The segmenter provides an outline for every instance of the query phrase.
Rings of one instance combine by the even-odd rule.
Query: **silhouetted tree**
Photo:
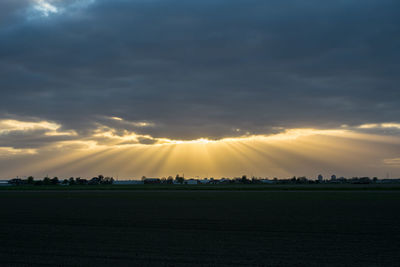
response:
[[[43,184],[46,185],[50,185],[51,183],[51,179],[49,177],[45,177],[43,180]]]
[[[113,184],[114,180],[113,177],[107,177],[103,178],[100,182],[100,184]]]
[[[173,184],[173,177],[171,176],[170,175],[167,179],[167,184]]]
[[[69,185],[75,185],[75,181],[74,177],[70,177],[68,181],[69,183]]]
[[[29,176],[27,180],[27,183],[30,184],[34,184],[34,177],[33,176]]]
[[[53,177],[55,178],[52,178],[50,182],[51,182],[52,185],[56,185],[59,184],[59,180],[58,177]]]
[[[183,184],[184,182],[184,177],[180,177],[179,174],[177,174],[175,179],[177,183]]]

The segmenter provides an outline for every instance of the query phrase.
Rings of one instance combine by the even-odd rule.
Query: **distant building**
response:
[[[332,181],[336,181],[336,177],[337,179],[336,175],[332,175],[331,178]]]
[[[320,175],[318,175],[318,180],[319,182],[323,182],[323,177],[320,173]]]
[[[198,184],[197,180],[193,179],[188,179],[190,180],[185,180],[185,182],[183,183],[190,185],[194,185]]]

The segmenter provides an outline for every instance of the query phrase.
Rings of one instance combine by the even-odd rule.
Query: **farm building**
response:
[[[188,179],[190,180],[187,180],[183,183],[190,185],[194,185],[198,184],[197,180],[193,179]]]

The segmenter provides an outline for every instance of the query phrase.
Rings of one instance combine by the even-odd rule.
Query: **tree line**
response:
[[[50,178],[45,176],[43,179],[37,180],[32,176],[30,176],[26,179],[16,178],[9,180],[8,183],[14,185],[32,185],[36,186],[47,185],[109,185],[114,183],[114,177],[104,177],[103,175],[99,175],[90,179],[85,179],[78,177],[77,178],[71,177],[69,179],[65,179],[61,180],[57,177]]]

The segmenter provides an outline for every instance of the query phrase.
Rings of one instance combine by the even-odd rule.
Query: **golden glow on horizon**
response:
[[[354,132],[351,128],[329,129],[289,129],[280,133],[269,135],[247,135],[216,140],[201,138],[194,140],[179,140],[163,138],[155,138],[149,135],[141,135],[125,130],[119,130],[104,126],[100,126],[90,134],[84,137],[76,136],[65,140],[47,144],[43,147],[22,149],[7,147],[0,148],[0,155],[3,159],[27,157],[17,169],[10,169],[10,175],[31,175],[53,173],[57,175],[80,176],[93,175],[101,173],[122,178],[139,178],[143,175],[159,177],[185,173],[186,177],[219,177],[223,176],[232,177],[244,174],[257,176],[282,177],[316,174],[324,171],[331,174],[352,173],[356,175],[363,175],[354,171],[362,172],[368,175],[386,168],[399,169],[400,138],[396,136],[387,136]],[[0,120],[0,134],[6,134],[13,131],[37,131],[44,136],[59,135],[68,135],[69,132],[59,131],[61,125],[47,121],[29,122],[13,120]]]
[[[165,138],[159,139],[158,145],[177,144],[205,144],[227,142],[233,142],[254,141],[258,141],[271,142],[276,141],[291,140],[296,139],[300,137],[314,135],[341,135],[350,134],[350,132],[345,130],[328,130],[306,129],[291,129],[285,131],[281,133],[269,135],[249,135],[237,137],[224,138],[215,140],[211,140],[207,138],[201,138],[193,140],[181,140],[167,139]]]
[[[280,134],[269,136],[254,136],[216,140],[201,139],[190,141],[178,141],[170,140],[160,144],[150,145],[139,144],[121,145],[100,145],[92,141],[89,146],[84,142],[72,141],[62,142],[55,151],[69,151],[58,157],[49,157],[38,164],[33,163],[25,167],[25,171],[38,172],[44,169],[51,173],[56,173],[60,170],[71,175],[82,176],[82,170],[89,173],[103,173],[122,178],[139,178],[143,175],[159,177],[184,173],[188,177],[205,177],[238,176],[242,174],[275,177],[288,177],[292,175],[307,175],[322,172],[335,173],[339,175],[338,171],[354,172],[354,166],[360,166],[360,171],[374,170],[376,164],[386,156],[386,151],[380,150],[381,143],[378,138],[371,140],[374,136],[339,130],[294,129]]]

